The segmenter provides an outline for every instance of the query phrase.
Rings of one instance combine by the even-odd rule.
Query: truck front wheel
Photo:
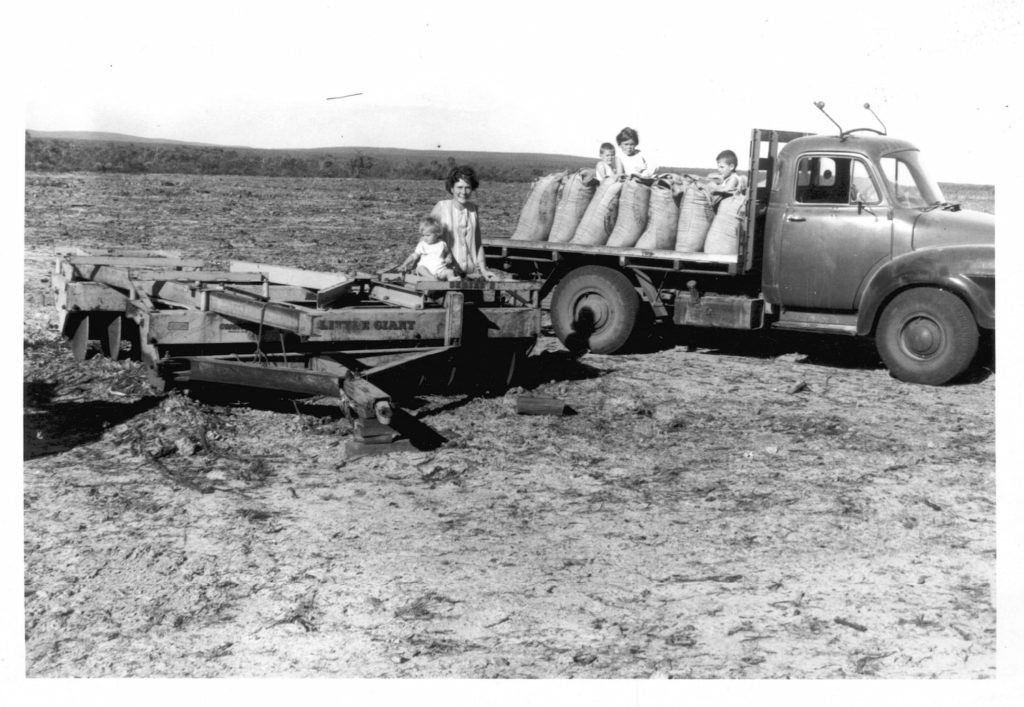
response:
[[[568,273],[559,283],[553,293],[550,312],[553,327],[557,336],[568,349],[576,351],[586,350],[600,354],[612,354],[623,348],[629,340],[636,322],[640,299],[630,280],[620,271],[601,266],[583,266]]]
[[[932,288],[915,288],[897,295],[884,310],[876,334],[876,346],[882,359],[894,377],[904,381],[932,385],[942,385],[956,378],[968,368],[978,349],[979,334],[972,313],[965,303],[956,296],[946,291]]]

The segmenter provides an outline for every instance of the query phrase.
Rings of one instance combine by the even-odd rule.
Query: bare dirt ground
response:
[[[162,676],[899,678],[995,676],[995,374],[984,369],[969,382],[940,389],[899,383],[882,368],[870,347],[844,339],[751,336],[676,338],[645,353],[572,359],[552,337],[542,339],[522,382],[529,390],[566,399],[576,415],[527,418],[514,413],[515,390],[501,397],[430,396],[407,401],[407,409],[449,439],[436,451],[345,459],[346,426],[331,410],[306,404],[149,394],[138,364],[95,357],[78,364],[59,340],[47,276],[55,245],[175,248],[218,264],[234,258],[329,270],[392,266],[413,246],[415,220],[444,194],[436,183],[28,173],[26,177],[24,411],[25,651],[29,677]],[[478,193],[486,228],[509,233],[529,185],[485,185]]]

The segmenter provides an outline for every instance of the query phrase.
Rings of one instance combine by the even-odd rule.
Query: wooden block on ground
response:
[[[518,414],[531,415],[545,415],[562,416],[565,412],[566,406],[565,402],[557,398],[541,396],[524,396],[517,397],[516,406],[516,411]]]
[[[394,431],[390,431],[392,432],[374,435],[365,435],[353,434],[353,439],[364,444],[389,444],[399,440],[401,435]]]
[[[382,423],[375,418],[356,418],[353,422],[353,428],[355,436],[364,437],[371,437],[395,433],[394,428]]]
[[[346,458],[353,458],[363,456],[383,454],[395,452],[410,451],[420,451],[407,439],[400,439],[394,442],[387,444],[368,444],[360,442],[355,439],[350,439],[346,441],[345,448]]]

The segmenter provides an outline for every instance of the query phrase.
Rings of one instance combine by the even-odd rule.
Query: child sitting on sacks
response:
[[[399,272],[405,273],[412,272],[414,267],[416,275],[432,279],[453,281],[459,279],[458,266],[454,260],[447,244],[443,239],[443,226],[437,217],[427,216],[420,220],[419,229],[421,237],[414,250],[399,267]]]
[[[620,152],[618,158],[618,175],[637,176],[647,178],[652,177],[657,169],[657,165],[638,149],[639,139],[638,133],[634,128],[624,127],[616,137]]]
[[[735,173],[738,163],[737,155],[732,150],[724,150],[717,155],[716,160],[718,172],[717,177],[713,176],[710,178],[720,180],[712,188],[712,203],[715,208],[721,200],[743,192],[745,188],[745,179]]]
[[[595,168],[595,177],[600,183],[607,179],[612,179],[618,176],[616,164],[615,162],[616,158],[615,147],[610,143],[606,142],[601,144],[599,151],[600,159]]]

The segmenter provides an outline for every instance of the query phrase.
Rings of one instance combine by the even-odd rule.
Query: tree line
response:
[[[36,137],[26,134],[25,155],[25,171],[46,172],[177,173],[184,174],[265,176],[270,177],[371,178],[443,179],[452,167],[465,161],[459,154],[351,148],[303,150],[275,150],[151,142],[133,142],[45,137]],[[508,182],[529,181],[552,171],[593,165],[596,160],[542,155],[525,156],[499,153],[474,153],[471,162],[483,180]]]

